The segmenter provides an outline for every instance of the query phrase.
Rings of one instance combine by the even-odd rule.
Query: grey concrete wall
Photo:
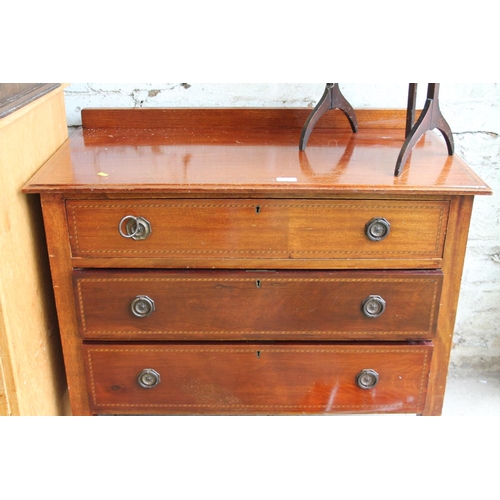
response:
[[[493,197],[477,197],[474,207],[452,354],[451,366],[462,371],[500,372],[500,83],[462,84],[461,83],[441,84],[440,101],[441,108],[454,134],[456,153],[465,159],[471,166],[494,190]],[[126,84],[104,83],[71,84],[65,91],[68,121],[71,126],[80,125],[80,110],[85,107],[152,107],[283,106],[314,107],[324,89],[324,83],[264,83],[260,84],[184,83],[130,83]],[[341,84],[341,89],[355,108],[406,108],[407,84],[353,84]],[[426,84],[420,84],[418,105],[422,106],[425,99]]]

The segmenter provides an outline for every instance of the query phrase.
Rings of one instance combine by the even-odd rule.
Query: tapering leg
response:
[[[430,83],[428,87],[427,99],[422,113],[406,138],[397,160],[394,175],[399,176],[413,148],[423,135],[428,131],[437,128],[444,136],[450,157],[454,152],[454,143],[451,129],[441,113],[439,106],[439,83]],[[417,89],[410,87],[410,94]],[[410,104],[411,94],[409,97],[409,106]],[[407,128],[409,122],[407,118]]]
[[[349,121],[353,132],[357,132],[358,125],[354,109],[352,107],[342,94],[337,83],[327,83],[325,89],[324,93],[320,100],[309,116],[303,128],[301,135],[299,147],[301,151],[305,150],[310,135],[314,127],[321,117],[328,111],[334,109],[339,109],[345,114]]]
[[[406,129],[405,138],[408,137],[415,122],[416,103],[417,93],[417,87],[418,87],[417,83],[409,83],[408,101],[406,123]]]

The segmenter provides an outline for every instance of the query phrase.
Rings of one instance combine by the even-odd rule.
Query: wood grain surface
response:
[[[80,329],[83,339],[126,341],[124,340],[272,340],[403,340],[430,339],[434,338],[439,304],[442,276],[439,271],[400,272],[348,271],[145,271],[100,271],[86,270],[73,273]],[[380,296],[385,302],[385,311],[377,318],[367,317],[362,310],[363,302],[372,295]],[[154,311],[148,317],[136,317],[131,310],[131,302],[138,296],[146,296],[154,302]]]
[[[124,345],[110,344],[84,345],[83,350],[92,411],[97,413],[230,414],[323,414],[345,412],[377,413],[382,412],[419,413],[423,408],[432,349],[432,345],[346,345],[304,344],[298,345],[240,344],[212,344]],[[379,376],[379,382],[373,389],[362,389],[356,385],[356,376],[364,369],[373,369]],[[160,376],[160,384],[153,388],[145,389],[138,384],[137,376],[144,369],[154,369]]]
[[[56,314],[54,303],[41,210],[38,197],[22,195],[21,189],[26,180],[36,172],[68,138],[62,86],[55,90],[27,103],[0,120],[0,178],[1,182],[0,215],[0,415],[30,416],[35,415],[61,415],[68,412],[67,390]],[[11,90],[24,88],[22,84],[12,84]]]
[[[41,194],[73,414],[302,414],[396,412],[437,415],[441,413],[473,196],[492,192],[457,155],[449,156],[442,140],[431,131],[415,147],[401,177],[393,177],[395,162],[404,141],[404,112],[365,110],[358,115],[360,130],[354,135],[342,115],[328,112],[312,133],[306,152],[299,152],[299,137],[310,109],[209,109],[85,110],[82,126],[24,187],[24,192]],[[146,219],[152,231],[146,239],[136,241],[119,233],[124,217]],[[391,232],[383,241],[370,241],[365,225],[373,218],[386,218]],[[379,318],[367,318],[361,310],[365,297],[382,296],[387,308]],[[369,390],[358,388],[355,377],[364,369],[373,369],[381,376],[377,386]],[[143,319],[131,314],[132,300],[147,296],[155,311]],[[159,386],[147,389],[138,385],[138,374],[144,369],[157,371],[162,377]]]
[[[299,152],[300,126],[289,127],[287,110],[230,110],[230,122],[214,110],[215,118],[206,110],[201,112],[196,127],[189,127],[197,110],[161,110],[163,114],[176,122],[171,128],[95,128],[78,130],[44,167],[25,187],[25,192],[59,191],[67,194],[90,193],[139,195],[187,196],[202,196],[329,197],[355,193],[359,195],[434,194],[491,194],[490,188],[479,179],[458,155],[449,156],[443,142],[432,132],[426,134],[415,148],[401,177],[395,178],[393,174],[397,158],[404,141],[404,128],[360,128],[357,134],[345,129],[319,128],[312,133],[306,152]],[[129,115],[138,116],[137,109],[119,113],[124,122],[139,127],[140,123],[130,122]],[[379,116],[383,125],[387,112],[380,111],[371,118]],[[237,128],[233,122],[239,116],[242,124]],[[264,126],[253,127],[261,117]],[[222,119],[217,127],[211,123]],[[180,126],[184,119],[188,120],[184,127]]]
[[[68,200],[67,205],[72,256],[78,258],[115,258],[118,265],[121,258],[171,259],[176,267],[196,266],[196,261],[203,259],[217,260],[221,268],[247,258],[260,262],[259,267],[274,267],[276,260],[299,260],[310,267],[318,260],[347,260],[353,263],[360,259],[384,261],[406,260],[404,267],[412,267],[414,260],[438,261],[442,256],[448,213],[449,201],[383,200],[279,200],[253,199],[195,201],[191,200],[121,200],[110,201]],[[151,233],[147,239],[137,241],[122,236],[119,231],[120,221],[127,216],[142,217],[150,223]],[[390,224],[390,234],[383,241],[371,241],[366,234],[366,225],[376,217],[386,219]]]

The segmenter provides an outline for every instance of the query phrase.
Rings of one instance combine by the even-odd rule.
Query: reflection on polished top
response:
[[[231,119],[224,119],[222,110],[213,111],[221,119],[216,125],[211,121],[195,120],[195,110],[186,111],[186,120],[182,122],[182,110],[176,110],[176,121],[169,123],[166,119],[149,127],[129,121],[106,122],[92,128],[80,128],[44,166],[25,188],[24,192],[90,192],[99,193],[140,192],[185,195],[209,194],[212,190],[229,196],[266,194],[271,196],[306,195],[316,197],[349,194],[417,194],[425,188],[426,194],[491,194],[491,190],[466,164],[458,155],[448,156],[444,141],[433,132],[427,133],[415,147],[400,177],[394,177],[394,166],[404,140],[404,130],[397,120],[385,121],[382,110],[379,126],[373,116],[364,123],[362,112],[358,134],[326,121],[313,132],[306,151],[299,152],[300,127],[296,126],[310,110],[276,110],[276,114],[294,115],[293,127],[287,121],[278,127],[272,110],[261,110],[262,115],[273,116],[272,127],[269,120],[255,121],[260,111],[254,110],[255,116],[245,124],[245,115],[236,127]]]

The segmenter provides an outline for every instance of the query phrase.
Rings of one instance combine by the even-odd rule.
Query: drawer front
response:
[[[442,276],[441,271],[334,271],[214,271],[137,271],[83,270],[74,272],[74,286],[78,307],[78,315],[81,334],[84,339],[107,340],[342,340],[407,340],[430,339],[434,337],[441,290]]]
[[[283,259],[317,260],[346,259],[441,259],[449,208],[448,201],[324,200],[147,200],[143,201],[67,200],[68,221],[73,256],[82,258],[107,258],[112,257],[166,259],[177,261],[179,268],[201,259],[217,260],[223,266],[234,260],[264,260],[269,261]]]
[[[259,345],[215,344],[133,345],[99,344],[95,345],[83,345],[84,357],[92,412],[98,413],[227,414],[321,414],[339,412],[397,412],[420,413],[424,407],[432,345],[403,345],[383,346],[351,345]]]

